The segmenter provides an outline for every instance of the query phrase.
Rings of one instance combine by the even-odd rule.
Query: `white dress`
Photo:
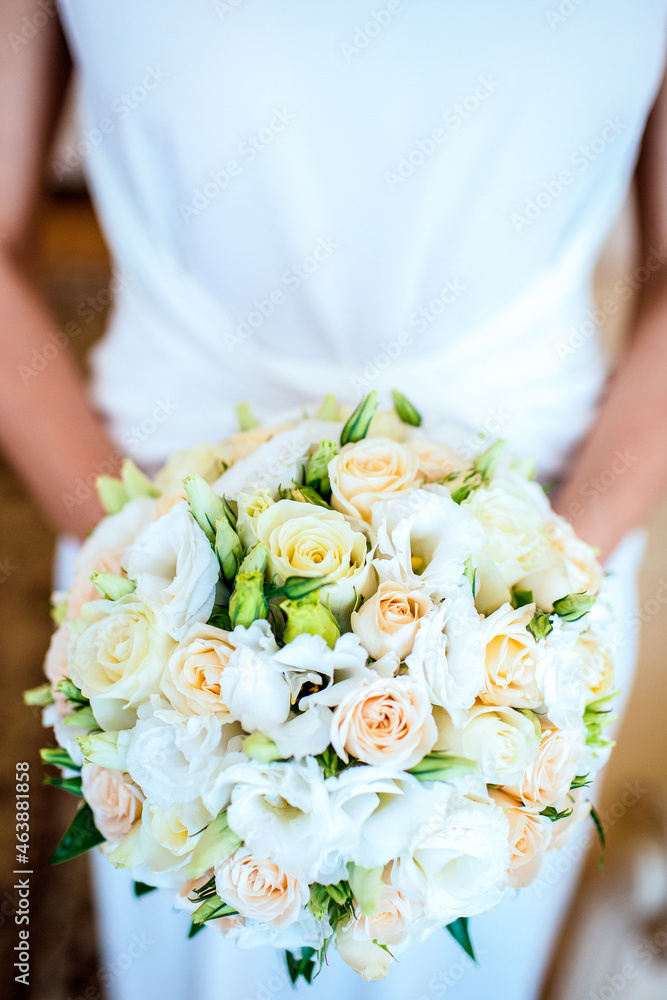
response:
[[[663,73],[667,0],[514,0],[508,5],[492,0],[380,0],[376,6],[356,0],[180,0],[95,0],[61,0],[61,14],[80,76],[83,137],[63,163],[83,161],[115,262],[116,304],[106,337],[93,356],[93,394],[121,448],[150,468],[176,448],[234,432],[234,404],[247,399],[261,418],[331,393],[353,402],[370,389],[397,386],[424,411],[506,438],[516,451],[535,453],[541,475],[557,475],[591,420],[606,372],[590,296],[591,269],[627,192],[645,122]],[[210,929],[188,943],[182,914],[172,915],[156,893],[134,902],[121,875],[96,864],[103,961],[100,978],[113,998],[276,998],[292,996],[279,958],[268,952],[238,952]],[[573,854],[546,880],[472,923],[482,967],[472,970],[443,932],[402,958],[383,984],[365,984],[334,960],[309,995],[359,997],[534,998],[556,927],[571,892],[578,865]],[[627,685],[633,660],[632,618],[633,576],[641,541],[632,535],[616,554],[619,619],[628,623],[619,664]]]

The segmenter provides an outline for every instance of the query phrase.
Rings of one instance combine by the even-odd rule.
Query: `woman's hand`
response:
[[[663,81],[662,89],[648,122],[637,172],[642,251],[639,264],[658,265],[642,288],[633,332],[619,361],[592,429],[577,455],[565,481],[553,500],[555,509],[570,521],[580,536],[599,548],[601,560],[606,560],[627,530],[644,523],[667,488],[667,82]]]

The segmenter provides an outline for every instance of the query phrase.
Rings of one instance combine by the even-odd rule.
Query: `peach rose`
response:
[[[536,759],[527,768],[518,790],[524,802],[529,806],[539,810],[557,803],[568,794],[572,781],[576,775],[585,748],[582,735],[577,731],[570,731],[550,728],[543,731]]]
[[[387,950],[370,939],[359,940],[355,933],[357,923],[352,919],[347,924],[338,926],[336,932],[336,946],[341,959],[355,971],[360,974],[364,981],[372,981],[384,978],[388,975],[389,969],[394,960]]]
[[[166,664],[160,683],[161,690],[173,707],[186,716],[215,714],[223,721],[230,720],[230,713],[221,696],[221,678],[233,649],[228,641],[228,633],[221,629],[202,623],[194,623],[172,652]]]
[[[406,676],[385,678],[380,677],[362,682],[343,698],[334,711],[331,727],[331,742],[338,755],[344,760],[348,760],[348,753],[366,763],[377,765],[385,764],[407,769],[418,763],[432,748],[438,736],[427,691]]]
[[[419,458],[408,446],[386,438],[368,438],[359,442],[346,445],[330,462],[328,468],[332,491],[332,506],[343,514],[360,518],[370,524],[372,505],[379,500],[391,499],[398,495],[415,489],[422,485],[424,478],[419,469]]]
[[[178,503],[183,500],[187,500],[187,495],[184,489],[174,489],[176,490],[164,493],[156,500],[152,520],[157,520],[165,514]]]
[[[413,922],[423,908],[418,902],[412,902],[390,883],[386,875],[376,911],[371,916],[360,916],[354,921],[352,930],[356,941],[375,941],[379,944],[389,946],[399,945],[406,940],[412,928]]]
[[[107,549],[103,549],[94,554],[92,558],[78,566],[68,593],[67,620],[71,621],[78,617],[84,604],[100,599],[100,593],[90,579],[93,572],[104,573],[122,574],[121,562],[122,552]]]
[[[419,470],[427,483],[439,481],[455,472],[461,472],[470,468],[470,461],[459,452],[442,443],[419,439],[413,439],[409,444],[409,448],[418,456]]]
[[[386,580],[380,584],[375,594],[363,603],[359,611],[351,614],[351,626],[372,658],[378,659],[389,652],[395,652],[402,661],[412,650],[421,619],[432,609],[433,603],[427,595],[402,583],[390,580]]]
[[[492,790],[489,795],[504,811],[509,821],[510,863],[507,874],[508,881],[515,887],[524,887],[536,879],[541,869],[545,855],[551,843],[552,835],[552,824],[550,820],[527,808],[520,800],[499,790]]]
[[[300,883],[294,875],[284,871],[270,859],[258,859],[245,848],[241,848],[215,868],[217,893],[223,900],[236,908],[243,917],[254,919],[273,927],[286,926],[298,920],[309,898],[308,886]]]
[[[507,602],[481,622],[485,645],[485,661],[486,675],[485,686],[479,696],[484,704],[509,706],[517,708],[538,708],[544,697],[536,682],[536,665],[545,654],[526,627],[532,618],[535,610],[534,603],[515,610]]]
[[[93,811],[96,826],[107,841],[118,842],[128,833],[142,812],[144,797],[140,789],[134,784],[129,776],[119,771],[90,764],[83,766],[81,773],[83,795]]]

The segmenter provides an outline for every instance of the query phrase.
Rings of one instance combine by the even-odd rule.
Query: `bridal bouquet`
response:
[[[591,812],[586,790],[610,751],[603,732],[613,694],[613,663],[603,638],[608,611],[595,554],[551,508],[541,485],[496,442],[467,447],[447,426],[428,428],[406,397],[394,392],[394,411],[380,411],[373,392],[350,415],[328,396],[316,416],[301,415],[279,426],[259,428],[242,407],[245,430],[221,444],[175,454],[152,482],[128,460],[119,479],[101,478],[98,490],[108,513],[82,546],[70,590],[55,597],[56,630],[44,666],[49,683],[26,694],[28,703],[45,705],[45,723],[54,727],[58,745],[41,751],[44,762],[61,770],[50,782],[83,798],[52,860],[59,862],[99,844],[111,864],[131,871],[138,894],[160,887],[191,915],[190,934],[213,924],[244,948],[267,943],[285,950],[291,977],[311,980],[331,946],[365,979],[385,977],[396,955],[443,927],[472,955],[466,919],[498,905],[506,892],[534,881],[548,851],[561,846],[573,825]]]

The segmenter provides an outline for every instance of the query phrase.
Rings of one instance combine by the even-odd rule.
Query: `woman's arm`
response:
[[[0,60],[0,446],[29,487],[56,529],[82,538],[102,515],[94,489],[76,491],[80,482],[91,482],[97,468],[115,472],[120,457],[90,406],[82,377],[67,351],[50,349],[44,370],[27,377],[35,352],[42,356],[45,346],[65,342],[30,278],[31,236],[34,211],[39,199],[45,160],[70,68],[58,21],[54,17],[14,52],[7,41],[11,33],[19,34],[23,18],[44,11],[35,0],[4,0],[0,8],[0,33],[6,40]]]
[[[603,560],[611,553],[626,531],[645,522],[667,488],[667,77],[647,125],[637,172],[639,208],[641,259],[655,266],[659,255],[661,262],[642,289],[633,331],[611,380],[597,418],[554,501],[555,508],[572,523],[579,535],[599,548]]]

